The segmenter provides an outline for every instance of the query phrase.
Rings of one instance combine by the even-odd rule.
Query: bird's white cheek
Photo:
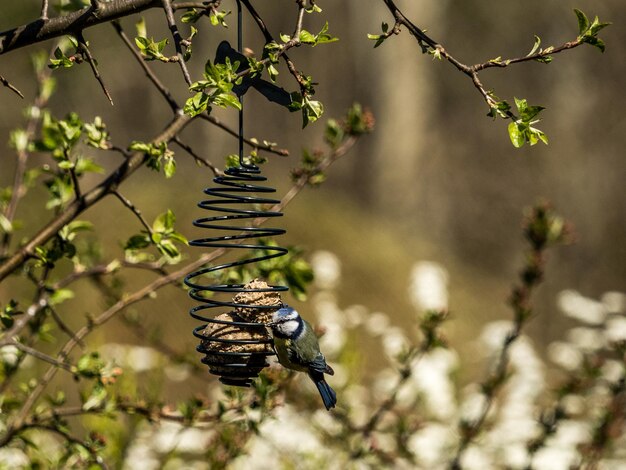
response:
[[[289,336],[296,332],[299,326],[299,325],[297,321],[287,321],[280,326],[280,330],[284,335]]]

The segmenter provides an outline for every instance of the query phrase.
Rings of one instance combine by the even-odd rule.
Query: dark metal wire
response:
[[[271,207],[280,201],[266,196],[277,190],[258,184],[267,180],[256,165],[244,161],[243,109],[243,105],[239,115],[239,167],[226,170],[224,175],[217,176],[212,180],[217,186],[203,190],[210,198],[199,202],[198,207],[218,214],[196,219],[192,225],[215,232],[211,236],[190,241],[190,245],[206,248],[248,250],[250,256],[238,260],[200,269],[186,276],[184,282],[190,288],[189,296],[201,304],[190,309],[189,315],[205,323],[193,329],[193,335],[202,341],[196,350],[205,355],[202,362],[209,366],[209,372],[220,376],[220,381],[226,384],[240,386],[249,386],[252,380],[267,364],[266,357],[273,354],[272,341],[262,323],[251,321],[233,321],[215,318],[220,312],[208,314],[210,309],[223,308],[222,313],[232,313],[234,309],[241,309],[261,311],[275,310],[277,306],[243,304],[232,301],[232,296],[243,292],[272,293],[288,291],[287,286],[272,286],[262,289],[251,289],[242,284],[211,284],[217,272],[282,256],[289,251],[285,248],[264,244],[261,239],[285,234],[285,229],[254,226],[254,219],[281,217],[282,212],[263,210],[262,206]],[[239,331],[251,333],[247,338],[234,338],[230,335],[210,334],[222,325],[228,331]],[[238,18],[238,50],[242,52],[242,11],[240,1],[237,0]],[[268,346],[259,350],[255,345],[264,345]],[[239,96],[239,100],[243,104],[243,96]]]

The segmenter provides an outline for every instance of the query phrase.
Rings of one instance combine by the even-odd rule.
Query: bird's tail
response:
[[[337,402],[337,398],[336,393],[325,380],[322,373],[320,377],[315,377],[311,376],[320,394],[324,404],[327,410],[334,408]]]

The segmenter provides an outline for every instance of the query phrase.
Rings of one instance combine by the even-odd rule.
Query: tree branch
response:
[[[82,30],[75,35],[78,42],[79,47],[79,51],[86,59],[89,64],[96,79],[99,83],[104,93],[108,99],[111,105],[114,105],[112,98],[108,90],[105,85],[96,65],[96,63],[88,47],[83,35]]]
[[[60,229],[88,208],[113,191],[135,171],[144,164],[147,158],[143,153],[137,152],[125,161],[101,183],[71,203],[16,252],[0,265],[0,281],[8,276],[28,258],[32,256],[36,247],[42,245],[52,238]],[[152,143],[169,142],[193,119],[185,114],[177,114],[163,132],[153,139]]]
[[[274,145],[268,144],[261,144],[248,138],[244,138],[244,142],[248,145],[258,150],[263,151],[281,156],[289,156],[289,151],[285,149],[277,149]],[[238,137],[238,133],[224,124],[215,116],[204,113],[197,115],[201,118],[223,130],[233,137]]]
[[[29,154],[27,148],[21,147],[17,149],[17,160],[14,174],[11,194],[11,198],[4,214],[5,218],[12,224],[20,201],[25,193],[24,180]],[[49,94],[44,94],[44,82],[50,78],[52,71],[49,67],[44,67],[40,70],[37,70],[36,76],[38,89],[37,94],[34,100],[34,108],[39,110],[47,105]],[[42,113],[31,113],[26,124],[25,133],[25,137],[29,142],[32,138]],[[0,256],[4,256],[8,251],[12,236],[12,232],[6,232],[3,236],[0,245]]]
[[[146,75],[168,103],[172,111],[176,112],[181,108],[179,106],[170,92],[151,69],[134,46],[124,31],[119,21],[113,21],[112,24],[117,33],[144,71]]]
[[[162,5],[165,13],[168,26],[172,34],[176,51],[177,52],[178,62],[180,66],[185,80],[190,87],[192,83],[190,75],[185,62],[182,47],[182,39],[175,21],[171,0],[162,0]]]
[[[395,19],[395,26],[382,36],[386,38],[399,33],[401,26],[405,26],[411,35],[413,35],[424,53],[429,52],[446,60],[458,70],[468,76],[491,110],[495,108],[498,103],[491,92],[484,87],[478,76],[478,72],[490,68],[496,67],[503,68],[513,64],[544,59],[556,54],[583,44],[581,37],[557,47],[550,47],[524,57],[509,59],[496,59],[472,65],[466,65],[450,54],[441,44],[434,40],[407,18],[395,4],[393,0],[382,0]],[[501,110],[505,115],[514,120],[518,118],[509,110]]]
[[[18,89],[7,80],[4,76],[0,75],[0,83],[11,90],[18,95],[19,95],[23,100],[24,96],[20,90]]]
[[[218,176],[223,174],[221,170],[219,169],[208,160],[200,156],[188,145],[183,142],[177,136],[172,140],[190,155],[191,155],[196,162],[207,167],[212,171],[215,176]]]

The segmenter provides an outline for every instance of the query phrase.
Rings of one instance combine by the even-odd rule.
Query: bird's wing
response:
[[[312,332],[306,336],[305,341],[309,342],[301,350],[311,352],[311,356],[301,358],[303,364],[305,364],[311,370],[322,373],[333,375],[334,371],[327,364],[324,355],[321,353],[317,337],[313,332],[311,325],[305,321],[305,328]]]
[[[324,355],[320,351],[313,361],[309,362],[308,367],[312,370],[318,372],[325,373],[330,375],[334,375],[333,369],[326,363]]]

